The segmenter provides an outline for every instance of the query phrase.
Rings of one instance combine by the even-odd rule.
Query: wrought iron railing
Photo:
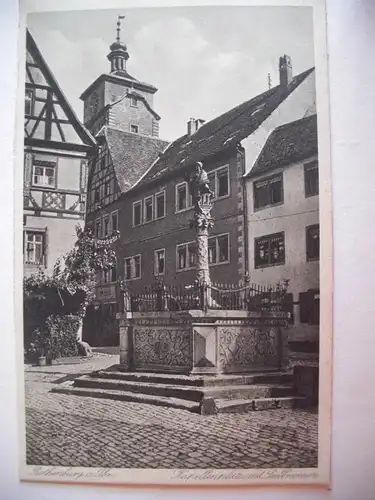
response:
[[[147,286],[140,292],[135,292],[125,286],[121,286],[124,299],[124,311],[137,312],[172,311],[198,309],[202,310],[213,309],[241,310],[265,312],[286,310],[286,294],[288,286],[287,281],[273,286],[256,285],[249,283],[241,287],[215,283],[209,285],[196,283],[187,286],[179,285],[168,285],[161,283]]]

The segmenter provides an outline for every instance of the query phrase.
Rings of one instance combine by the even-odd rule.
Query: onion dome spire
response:
[[[127,75],[126,67],[126,63],[129,58],[129,54],[127,50],[127,46],[121,42],[120,34],[121,30],[121,20],[125,19],[125,16],[118,16],[117,25],[117,33],[116,40],[110,47],[110,52],[107,57],[111,64],[111,73]]]

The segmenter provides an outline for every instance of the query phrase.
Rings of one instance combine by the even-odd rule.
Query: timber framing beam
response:
[[[27,137],[24,142],[25,146],[45,148],[67,151],[73,151],[84,152],[91,155],[95,152],[95,147],[83,144],[77,144],[66,142],[52,141]]]

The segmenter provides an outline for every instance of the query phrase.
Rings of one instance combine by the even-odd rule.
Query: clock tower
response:
[[[117,27],[117,34],[115,42],[110,45],[110,51],[107,57],[110,63],[110,72],[100,75],[83,93],[80,98],[84,103],[84,125],[95,135],[101,130],[104,125],[127,132],[150,136],[158,137],[160,116],[153,109],[153,97],[157,90],[154,86],[139,80],[130,75],[127,70],[127,62],[130,57],[125,43],[120,40],[121,21],[126,16],[118,16]]]

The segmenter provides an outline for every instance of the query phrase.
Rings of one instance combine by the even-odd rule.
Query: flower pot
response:
[[[37,358],[37,365],[40,366],[45,366],[46,364],[46,358],[45,356],[41,356]]]

